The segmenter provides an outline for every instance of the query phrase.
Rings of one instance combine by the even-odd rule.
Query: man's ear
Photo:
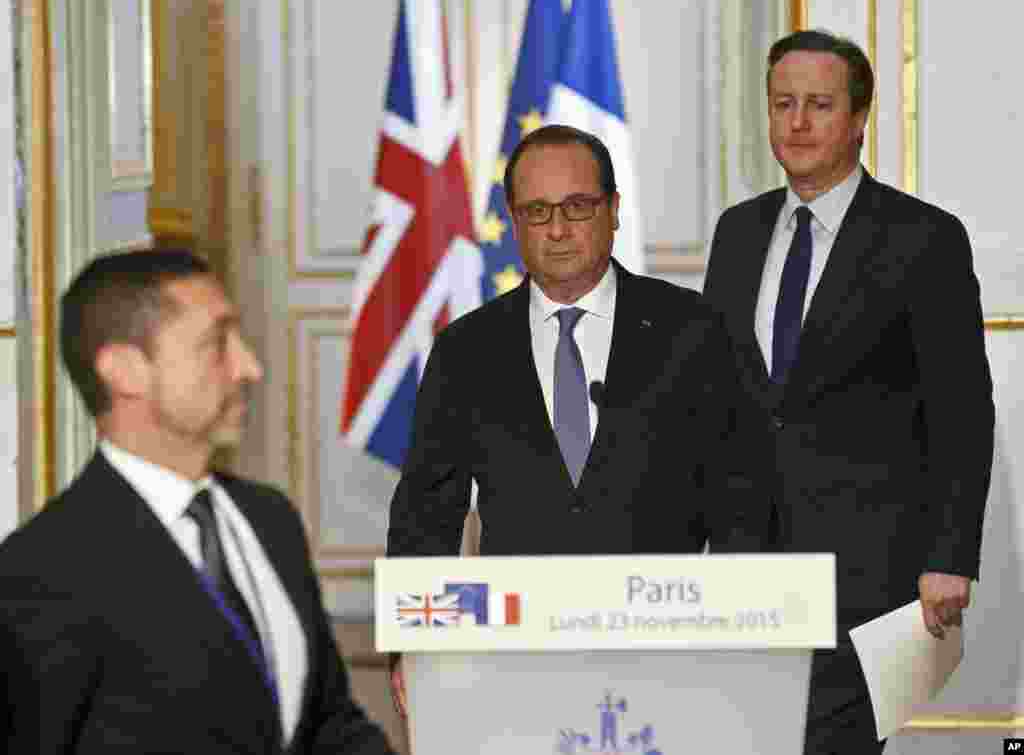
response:
[[[137,398],[148,394],[151,379],[151,366],[149,360],[139,347],[123,343],[111,343],[103,346],[97,353],[95,363],[96,372],[108,387],[112,395]]]
[[[859,143],[861,147],[863,147],[868,117],[870,108],[866,107],[865,108],[853,116],[855,127],[859,133]]]

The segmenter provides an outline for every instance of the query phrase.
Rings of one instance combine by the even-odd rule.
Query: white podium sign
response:
[[[376,642],[378,651],[422,651],[583,650],[811,648],[835,646],[835,578],[833,554],[790,556],[763,555],[703,556],[404,558],[375,560]]]
[[[812,648],[835,646],[834,559],[833,555],[415,558],[376,560],[376,644],[379,651],[402,651],[410,714],[410,740],[413,753],[516,755],[523,752],[563,755],[658,755],[727,752],[797,755],[801,752]]]

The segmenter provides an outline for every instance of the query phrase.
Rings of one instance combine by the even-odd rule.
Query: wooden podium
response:
[[[411,558],[376,560],[376,649],[402,652],[409,703],[410,748],[414,755],[438,753],[499,755],[515,753],[679,755],[694,753],[749,753],[798,755],[802,750],[811,650],[835,646],[835,572],[833,555]]]

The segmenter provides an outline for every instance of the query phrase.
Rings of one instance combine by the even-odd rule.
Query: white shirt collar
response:
[[[813,214],[815,219],[833,236],[837,232],[865,173],[859,162],[850,174],[844,180],[828,191],[820,195],[809,203],[804,203],[791,187],[787,187],[786,203],[783,216],[787,225],[793,221],[793,214],[797,208],[806,204]]]
[[[207,476],[196,482],[187,479],[164,467],[155,464],[119,448],[106,439],[100,439],[99,446],[105,457],[147,503],[162,522],[169,527],[183,516],[187,507],[196,493],[203,489],[217,487],[212,477]]]
[[[613,264],[609,264],[605,273],[594,288],[570,306],[581,308],[587,313],[609,320],[613,319],[617,277]],[[559,310],[565,308],[565,304],[552,301],[532,278],[530,284],[530,306],[539,321],[544,321],[551,317]]]

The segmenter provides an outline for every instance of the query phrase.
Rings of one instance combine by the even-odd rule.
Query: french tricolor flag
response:
[[[468,621],[470,617],[475,625],[506,626],[518,626],[521,622],[521,596],[517,593],[491,591],[486,583],[445,583],[445,591],[447,595],[455,594],[459,596],[458,605],[463,619]]]

